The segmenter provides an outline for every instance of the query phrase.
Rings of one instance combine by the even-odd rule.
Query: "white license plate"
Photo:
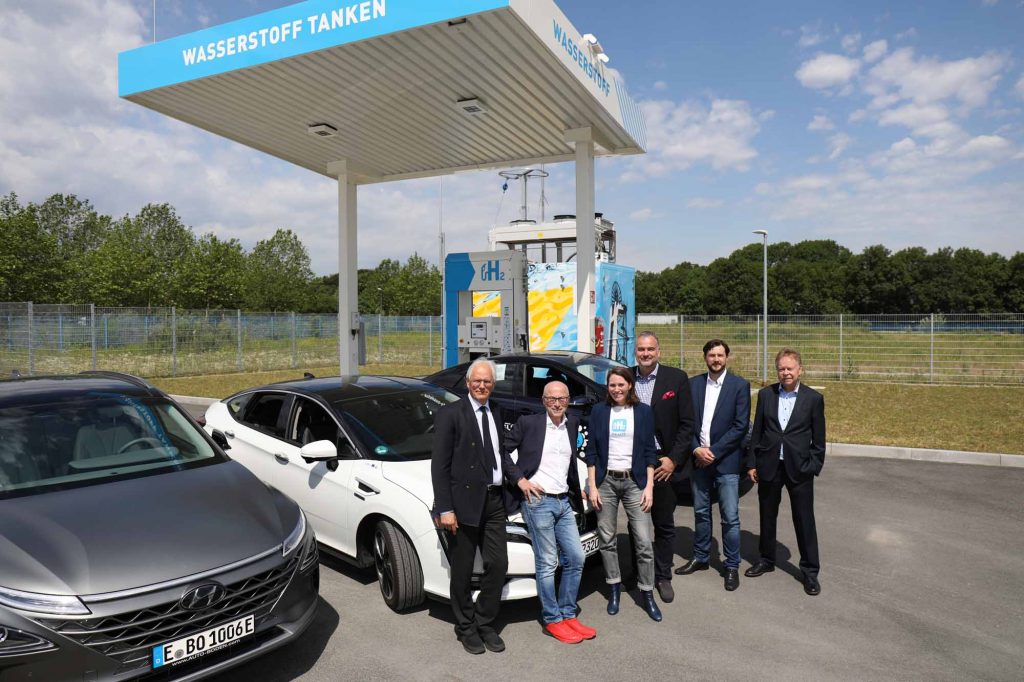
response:
[[[599,550],[599,540],[598,535],[594,534],[589,536],[585,536],[581,538],[582,549],[585,556],[590,556]]]
[[[255,629],[255,615],[251,614],[236,620],[211,627],[205,630],[171,642],[153,647],[152,652],[153,669],[186,661],[219,649],[254,633]]]

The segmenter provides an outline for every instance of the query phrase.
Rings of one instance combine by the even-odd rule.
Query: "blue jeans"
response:
[[[693,554],[693,559],[705,563],[709,561],[709,552],[712,533],[711,524],[711,490],[717,489],[721,518],[723,545],[725,556],[725,568],[736,569],[740,564],[740,527],[738,507],[739,501],[738,489],[739,485],[739,474],[717,474],[711,467],[695,468],[691,478],[691,484],[693,495],[695,524]]]
[[[528,527],[533,546],[538,595],[541,605],[543,623],[550,624],[575,617],[578,592],[585,558],[583,552],[574,514],[567,495],[558,497],[542,495],[535,501],[524,500],[522,506],[523,515]],[[554,575],[559,564],[559,554],[562,562],[562,573],[556,596]]]

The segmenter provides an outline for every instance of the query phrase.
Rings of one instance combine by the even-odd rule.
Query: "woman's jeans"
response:
[[[523,500],[522,512],[527,524],[533,546],[538,594],[541,605],[543,623],[549,624],[576,617],[577,598],[584,561],[584,556],[573,510],[566,495],[556,496],[542,495],[535,501]],[[562,572],[557,594],[555,588],[555,573],[559,563],[559,554],[562,558]]]
[[[620,479],[607,475],[599,487],[602,505],[597,514],[600,551],[604,567],[606,582],[612,584],[621,583],[621,575],[617,551],[617,514],[620,501],[626,510],[629,528],[634,540],[637,563],[637,585],[641,591],[650,591],[654,588],[653,526],[650,513],[642,511],[642,491],[632,478]]]

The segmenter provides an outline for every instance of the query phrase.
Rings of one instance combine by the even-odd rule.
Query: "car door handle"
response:
[[[282,453],[274,453],[274,457],[279,463],[283,464],[287,464],[289,461],[289,457]]]
[[[355,479],[357,482],[359,491],[364,494],[371,495],[379,494],[381,491],[377,488],[356,477]]]
[[[222,432],[229,438],[233,438],[235,437],[235,433],[231,430],[226,430]]]

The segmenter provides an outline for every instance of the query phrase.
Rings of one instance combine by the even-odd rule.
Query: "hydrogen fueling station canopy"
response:
[[[338,193],[339,353],[341,374],[358,373],[357,249],[356,188],[361,184],[443,175],[463,170],[510,167],[575,160],[576,180],[577,253],[594,253],[594,229],[581,217],[594,215],[594,155],[636,154],[645,152],[645,131],[641,112],[607,64],[608,57],[594,35],[579,33],[552,0],[311,0],[123,52],[118,57],[119,95],[127,100],[337,180]],[[594,287],[594,258],[578,258],[575,292],[579,349],[593,352]]]

